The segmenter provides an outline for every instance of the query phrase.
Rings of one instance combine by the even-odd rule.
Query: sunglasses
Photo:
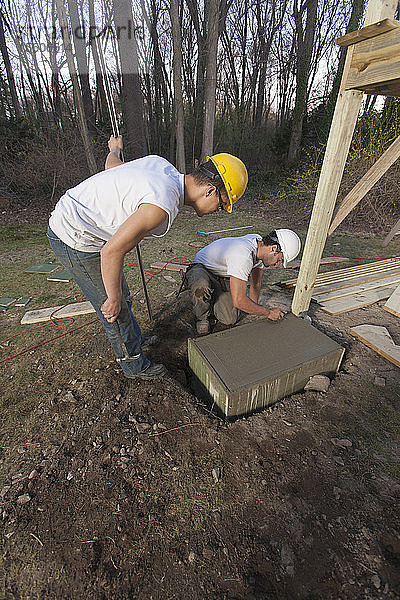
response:
[[[216,185],[217,195],[218,193],[219,204],[219,208],[222,210],[226,210],[225,204],[222,199],[221,193],[218,187]]]

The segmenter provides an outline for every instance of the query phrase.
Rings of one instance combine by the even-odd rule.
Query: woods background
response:
[[[214,152],[226,151],[240,156],[249,168],[250,180],[260,203],[284,202],[286,208],[300,205],[305,212],[310,211],[344,64],[344,52],[334,43],[337,37],[360,27],[365,9],[365,0],[205,0],[201,3],[196,0],[133,0],[133,4],[122,0],[3,0],[0,4],[0,46],[2,59],[0,73],[0,208],[7,210],[11,201],[24,205],[39,201],[50,208],[64,190],[103,167],[107,139],[112,131],[105,87],[110,87],[125,145],[125,159],[131,159],[150,153],[164,155],[183,172],[190,171],[197,161]],[[400,99],[366,96],[351,150],[340,197],[357,181],[400,132]],[[394,165],[363,201],[356,215],[347,221],[373,218],[370,228],[388,230],[388,224],[397,217],[400,168]]]

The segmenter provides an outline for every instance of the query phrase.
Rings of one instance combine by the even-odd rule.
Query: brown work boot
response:
[[[124,374],[126,377],[134,379],[151,380],[160,378],[168,374],[168,371],[162,363],[150,363],[148,367],[142,371],[136,374],[129,375],[125,373]]]

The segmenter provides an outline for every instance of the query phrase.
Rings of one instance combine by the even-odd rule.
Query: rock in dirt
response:
[[[1,500],[2,499],[4,499],[8,492],[11,488],[11,486],[9,485],[7,485],[3,487],[0,493]]]
[[[194,552],[192,550],[189,554],[188,559],[189,563],[192,564],[195,562],[196,556]]]
[[[379,589],[381,586],[381,581],[380,577],[376,574],[371,578],[371,580],[376,589]]]
[[[63,402],[70,402],[75,403],[76,401],[76,399],[72,391],[68,391],[62,399]]]
[[[352,443],[349,439],[345,439],[331,438],[331,440],[330,440],[333,445],[337,447],[344,448],[352,447]]]
[[[386,383],[386,379],[382,377],[376,376],[374,379],[374,384],[379,387],[385,387]]]
[[[17,498],[17,504],[22,505],[26,504],[27,503],[31,500],[31,498],[29,494],[23,494]]]
[[[221,475],[221,469],[218,467],[214,467],[212,471],[212,476],[215,483],[217,483],[220,481]]]
[[[307,391],[312,391],[325,392],[327,391],[331,382],[330,378],[324,375],[316,375],[311,377],[303,389]]]
[[[28,477],[29,480],[31,480],[37,477],[38,477],[39,474],[37,470],[33,469],[30,473]]]
[[[102,464],[106,466],[111,464],[111,455],[112,454],[108,453],[107,454],[106,453],[102,459]]]
[[[203,551],[203,557],[207,559],[211,559],[213,556],[213,552],[211,548],[212,547],[206,546]]]
[[[151,425],[148,423],[137,423],[136,425],[136,429],[139,434],[143,433],[151,429]]]

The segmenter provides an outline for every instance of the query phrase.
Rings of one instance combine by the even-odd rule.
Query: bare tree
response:
[[[202,142],[201,159],[204,160],[207,155],[211,155],[213,151],[214,123],[215,118],[216,96],[217,66],[217,59],[218,39],[219,29],[218,25],[219,9],[219,4],[218,0],[205,0],[205,10],[207,26],[206,51],[207,60],[206,65],[205,90],[205,102],[203,135]]]
[[[347,48],[340,48],[340,55],[339,62],[335,77],[328,97],[325,103],[325,117],[324,122],[320,124],[325,130],[325,134],[327,137],[335,106],[343,72]],[[346,34],[356,30],[359,28],[365,7],[365,0],[353,0],[351,14],[345,32]]]
[[[272,0],[271,4],[265,3],[263,6],[260,2],[256,4],[256,14],[258,34],[259,52],[259,56],[258,63],[259,67],[258,88],[256,102],[254,125],[257,127],[261,126],[264,106],[266,78],[270,55],[271,46],[277,30],[281,28],[285,12],[287,8],[287,1],[279,2]]]
[[[56,0],[57,13],[62,35],[63,43],[66,55],[70,75],[73,87],[74,100],[78,113],[78,122],[90,173],[93,174],[97,172],[97,167],[93,152],[90,144],[89,135],[80,88],[73,55],[71,41],[68,34],[68,23],[63,0]]]
[[[296,97],[292,117],[292,129],[289,149],[288,154],[288,161],[289,165],[293,164],[300,150],[303,122],[307,106],[307,97],[308,83],[315,32],[317,12],[318,0],[306,0],[298,6],[296,0],[294,3],[294,16],[296,27],[297,48],[296,67]],[[303,25],[303,13],[306,12],[305,29]]]
[[[14,115],[16,118],[20,118],[21,115],[20,106],[17,94],[13,72],[10,60],[6,43],[3,22],[3,13],[0,7],[0,49],[3,59],[6,70],[8,83],[9,86]]]
[[[127,130],[127,143],[125,146],[126,152],[130,159],[139,158],[147,153],[147,145],[144,130],[143,107],[143,101],[140,83],[139,68],[136,41],[134,33],[134,24],[132,10],[130,4],[124,0],[113,0],[114,21],[121,66],[123,114]]]
[[[103,82],[101,74],[100,59],[98,55],[97,45],[96,43],[99,32],[97,31],[93,0],[88,0],[89,22],[89,32],[90,30],[89,39],[90,45],[92,52],[96,75],[96,97],[100,99],[98,103],[100,117],[103,118],[106,107],[106,100]],[[94,115],[94,121],[96,116]]]
[[[186,173],[185,158],[184,133],[184,115],[183,104],[182,81],[182,44],[178,0],[170,0],[170,15],[172,28],[173,46],[173,64],[174,86],[174,118],[175,128],[176,150],[176,166],[181,173]]]
[[[93,135],[94,131],[94,123],[93,106],[89,78],[89,70],[88,59],[86,54],[85,39],[85,24],[81,21],[78,10],[77,0],[67,0],[72,33],[73,44],[75,51],[75,55],[82,95],[82,101],[89,130]]]

